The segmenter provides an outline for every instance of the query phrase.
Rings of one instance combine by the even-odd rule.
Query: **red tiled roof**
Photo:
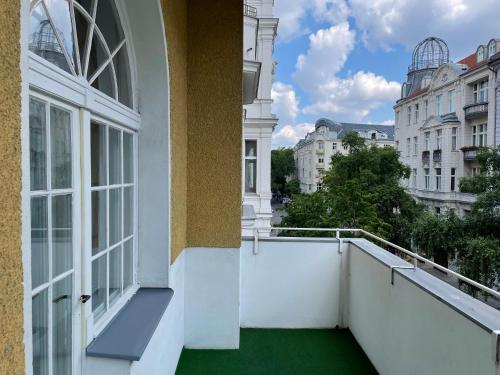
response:
[[[458,64],[462,64],[467,65],[469,69],[470,69],[474,68],[477,64],[477,62],[476,53],[472,53],[472,54],[459,61],[458,60]]]
[[[407,99],[415,97],[422,93],[426,92],[428,90],[429,86],[426,86],[426,87],[422,89],[423,88],[418,88],[410,95],[405,99]]]

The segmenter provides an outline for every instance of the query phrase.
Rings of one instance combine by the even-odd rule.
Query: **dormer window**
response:
[[[376,133],[374,132],[372,133],[371,134],[371,140],[376,140],[377,136],[376,138]]]
[[[496,45],[496,41],[492,40],[489,44],[488,49],[488,56],[489,58],[493,56],[497,51]]]
[[[480,46],[477,51],[476,57],[477,55],[477,61],[478,63],[483,61],[484,59],[484,47],[482,46]]]

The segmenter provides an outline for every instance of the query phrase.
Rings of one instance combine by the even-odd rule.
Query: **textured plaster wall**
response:
[[[188,0],[188,200],[188,222],[187,241],[189,247],[240,247],[241,217],[241,150],[242,128],[242,59],[243,27],[242,14],[243,2],[239,0]]]
[[[242,42],[243,38],[242,5],[241,0],[162,0],[168,48],[170,81],[172,162],[172,263],[184,247],[219,247],[232,248],[240,246],[241,191],[242,83]]]
[[[172,174],[171,187],[171,213],[172,217],[171,230],[171,262],[173,263],[182,250],[186,247],[187,221],[187,115],[187,0],[162,0],[161,4],[163,12],[167,39],[170,86],[170,105],[171,111],[170,115],[171,125],[171,170]]]
[[[0,116],[1,120],[0,151],[0,180],[2,184],[0,191],[0,346],[0,374],[16,375],[24,373],[23,318],[23,284],[21,242],[21,86],[20,59],[20,0],[0,0],[0,49],[1,53],[0,64]]]

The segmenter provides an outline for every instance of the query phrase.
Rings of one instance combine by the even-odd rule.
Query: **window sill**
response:
[[[139,361],[143,354],[173,296],[173,290],[169,288],[140,288],[137,292],[102,331],[87,347],[86,352],[87,356],[94,357],[118,359],[133,361]]]

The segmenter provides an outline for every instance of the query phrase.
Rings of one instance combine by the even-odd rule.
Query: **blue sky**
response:
[[[394,118],[392,107],[400,94],[400,85],[404,81],[414,45],[428,36],[439,36],[449,44],[451,60],[456,61],[475,51],[478,45],[485,44],[492,38],[500,38],[500,24],[497,19],[500,12],[500,1],[493,0],[275,0],[275,15],[280,18],[274,57],[278,62],[273,90],[274,111],[280,119],[274,134],[273,147],[291,146],[312,129],[314,122],[322,116],[340,121],[390,124]]]

